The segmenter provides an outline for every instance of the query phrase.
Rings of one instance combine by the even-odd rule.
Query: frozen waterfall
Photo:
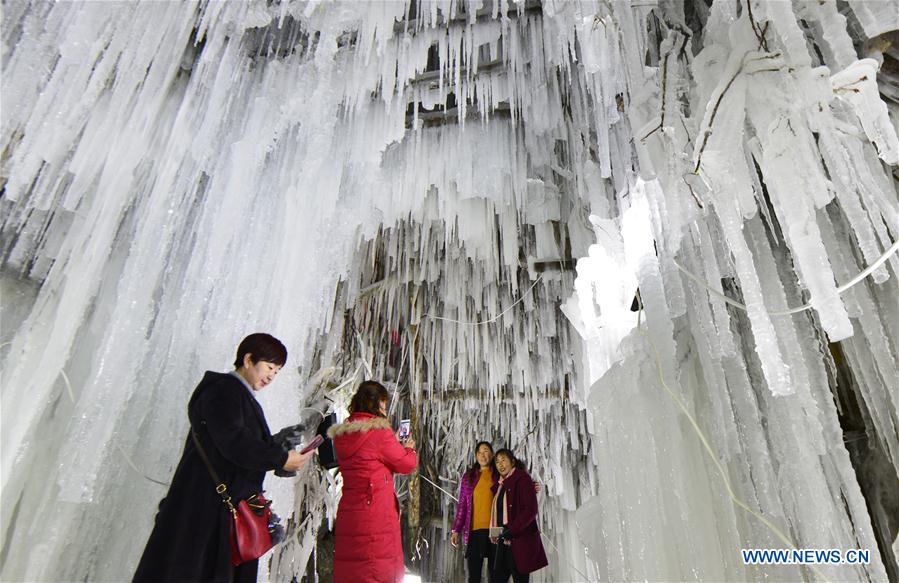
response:
[[[545,581],[882,581],[899,579],[899,138],[899,10],[894,0],[299,0],[117,2],[9,0],[2,5],[0,316],[2,487],[0,578],[4,581],[121,581],[130,579],[187,432],[186,402],[204,370],[227,370],[235,343],[249,332],[268,331],[285,341],[292,355],[276,383],[260,395],[272,429],[297,422],[301,407],[326,396],[342,411],[358,379],[379,378],[394,392],[393,415],[412,419],[422,459],[417,473],[399,480],[407,568],[428,581],[462,581],[464,560],[448,541],[455,501],[460,473],[479,438],[513,448],[541,484],[540,518],[550,564],[534,578]],[[280,515],[291,518],[288,540],[260,562],[260,581],[328,580],[340,474],[316,469],[266,483]],[[867,564],[746,565],[740,549],[870,549]]]

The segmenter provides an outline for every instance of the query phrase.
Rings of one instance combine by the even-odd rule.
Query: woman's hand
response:
[[[302,454],[295,450],[290,450],[288,453],[288,458],[287,463],[284,465],[283,470],[291,472],[296,471],[303,467],[307,463],[313,452],[312,451]]]
[[[451,534],[451,545],[454,547],[458,547],[459,541],[459,533],[455,531],[454,530]]]
[[[535,482],[534,485],[535,492],[538,493],[541,491],[541,486],[539,483]]]
[[[400,437],[400,430],[397,430],[395,433],[396,436],[401,445],[405,447],[415,449],[415,442],[411,435],[407,435],[406,437]]]

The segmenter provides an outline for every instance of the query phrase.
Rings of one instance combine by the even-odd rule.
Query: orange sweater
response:
[[[481,469],[476,487],[473,492],[473,504],[471,530],[487,529],[490,525],[491,504],[493,499],[493,493],[491,492],[492,480],[492,474],[489,467]]]

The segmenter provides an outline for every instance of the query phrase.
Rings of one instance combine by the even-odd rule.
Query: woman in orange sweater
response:
[[[492,488],[498,482],[499,474],[493,462],[494,455],[492,446],[489,442],[480,441],[475,448],[475,462],[461,478],[459,501],[452,529],[451,542],[453,546],[458,546],[461,532],[466,546],[466,554],[469,583],[480,583],[484,557],[488,560],[489,581],[493,580],[495,546],[489,539],[489,532],[491,509],[493,498]]]

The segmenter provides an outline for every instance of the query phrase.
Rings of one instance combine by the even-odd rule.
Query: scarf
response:
[[[505,479],[513,474],[515,470],[514,467],[511,472],[505,477],[500,477],[498,481],[498,487],[491,506],[491,512],[490,525],[491,529],[500,526],[497,522],[496,511],[497,503],[503,492],[504,483]],[[503,501],[502,509],[503,513],[502,518],[502,525],[506,525],[508,522],[508,505]],[[504,540],[504,544],[508,546],[512,545],[510,540]]]

